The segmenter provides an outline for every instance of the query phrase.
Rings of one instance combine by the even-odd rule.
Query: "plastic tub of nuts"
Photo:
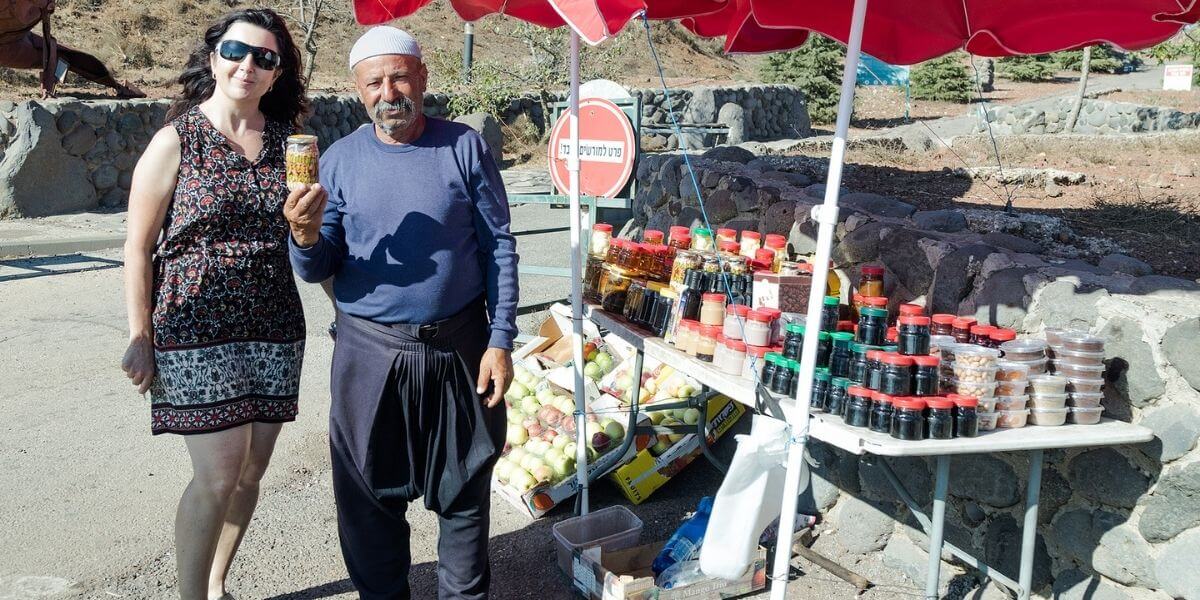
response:
[[[1028,403],[1029,397],[1024,395],[1016,396],[997,396],[995,405],[997,410],[1006,411],[1021,410],[1026,408]]]
[[[990,431],[996,429],[998,416],[997,412],[991,411],[986,412],[982,410],[982,400],[978,414],[977,412],[978,428],[981,431]]]
[[[1003,342],[1000,346],[1000,350],[1003,352],[1004,358],[1009,360],[1028,361],[1044,359],[1047,346],[1046,342],[1042,340],[1030,339],[1020,339]]]
[[[977,381],[961,381],[953,378],[950,383],[958,394],[966,396],[973,396],[981,399],[985,397],[989,398],[995,396],[996,382],[992,381],[981,382]]]
[[[1069,380],[1084,379],[1102,379],[1105,368],[1104,365],[1079,365],[1059,363],[1055,365],[1057,373],[1064,376]]]
[[[1064,408],[1033,408],[1029,417],[1031,424],[1039,426],[1060,426],[1064,424],[1070,409]]]
[[[1098,393],[1102,391],[1105,381],[1103,378],[1091,379],[1071,378],[1067,380],[1067,391],[1074,393]]]
[[[980,346],[966,344],[958,346],[954,351],[954,361],[958,364],[967,367],[986,369],[995,367],[1001,352],[997,349],[987,348]]]
[[[1070,410],[1070,418],[1073,423],[1080,424],[1090,425],[1099,423],[1104,409],[1101,407],[1094,408],[1072,407]]]
[[[1007,360],[999,360],[997,363],[997,369],[995,377],[998,381],[1027,381],[1029,376],[1029,365],[1024,363]]]
[[[1103,392],[1092,393],[1074,392],[1070,394],[1070,402],[1071,406],[1079,408],[1093,408],[1100,407],[1103,399]]]
[[[997,370],[995,366],[979,368],[960,362],[955,362],[952,367],[955,377],[961,381],[995,381]]]
[[[1027,409],[1005,411],[999,410],[996,411],[997,421],[996,427],[1000,428],[1018,428],[1026,426],[1030,411]]]
[[[1034,408],[1043,409],[1057,409],[1065,407],[1068,397],[1066,393],[1060,394],[1036,394],[1032,396],[1032,404]]]
[[[1103,353],[1105,341],[1103,338],[1082,332],[1073,332],[1062,333],[1060,339],[1063,347],[1065,351]]]
[[[1075,351],[1064,349],[1056,353],[1056,364],[1061,365],[1065,364],[1089,366],[1102,365],[1105,356],[1104,352],[1097,352]]]
[[[1013,396],[1026,395],[1028,388],[1028,381],[1020,380],[1022,381],[998,381],[996,394],[1000,396]]]

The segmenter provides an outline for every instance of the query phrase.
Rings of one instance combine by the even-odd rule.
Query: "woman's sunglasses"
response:
[[[228,61],[241,63],[248,54],[253,55],[253,62],[257,67],[265,70],[272,71],[279,67],[281,60],[279,54],[272,50],[249,45],[235,40],[224,40],[219,45],[217,51],[219,56]]]

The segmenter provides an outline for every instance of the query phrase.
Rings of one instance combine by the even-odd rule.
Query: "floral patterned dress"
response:
[[[165,233],[155,255],[153,327],[157,374],[151,388],[152,433],[209,433],[252,422],[284,422],[295,420],[305,335],[302,308],[288,258],[288,229],[281,209],[287,194],[284,152],[290,125],[268,121],[261,155],[252,163],[236,150],[197,107],[171,121],[181,140],[181,158],[178,181],[166,218]]]

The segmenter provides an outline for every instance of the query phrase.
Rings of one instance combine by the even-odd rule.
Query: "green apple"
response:
[[[528,416],[534,416],[541,407],[536,398],[531,396],[527,396],[521,400],[521,409],[524,414]]]
[[[494,473],[497,479],[502,483],[507,481],[515,465],[510,461],[503,457],[498,459],[494,468]]]
[[[553,390],[549,387],[544,387],[536,392],[535,396],[541,405],[545,405],[552,401],[554,394]]]
[[[542,464],[530,471],[535,480],[540,484],[550,482],[553,478],[555,474],[553,469],[548,464]]]
[[[566,445],[570,443],[571,439],[569,436],[563,435],[559,435],[554,437],[552,441],[552,446],[557,449],[561,451]]]
[[[528,453],[523,447],[517,446],[513,446],[505,457],[514,464],[519,464],[520,462]]]
[[[586,438],[589,440],[597,433],[603,432],[604,428],[600,424],[599,422],[593,421],[588,421],[585,428]]]
[[[555,460],[564,456],[559,448],[550,447],[545,452],[542,456],[543,460],[548,464],[550,464]]]
[[[655,456],[660,456],[669,450],[670,446],[670,440],[664,435],[656,436],[656,443],[649,448],[650,452]]]
[[[521,461],[520,466],[526,470],[531,471],[538,466],[546,464],[540,457],[532,455],[527,456]]]
[[[669,411],[657,410],[652,410],[647,412],[651,421],[653,425],[660,425],[668,415],[666,413]]]
[[[573,441],[567,443],[562,449],[562,453],[566,456],[574,458],[576,455],[577,448],[577,444]]]
[[[631,375],[626,374],[616,379],[616,388],[623,390],[627,390],[631,388],[633,383],[633,379]]]
[[[679,387],[677,397],[682,398],[689,398],[696,394],[698,390],[693,386],[685,384]]]
[[[593,360],[596,362],[605,373],[611,371],[614,365],[613,357],[608,352],[599,352]]]
[[[699,409],[695,408],[689,408],[684,411],[683,418],[684,423],[688,425],[695,425],[699,423],[701,416]]]
[[[524,444],[528,441],[528,437],[526,429],[520,423],[509,423],[507,427],[506,436],[508,443],[514,447],[520,446]]]
[[[663,420],[662,426],[675,426],[686,425],[682,421],[669,417]],[[685,434],[672,433],[667,435],[672,444],[673,443],[677,442],[683,438]]]
[[[625,430],[622,424],[612,419],[603,419],[600,424],[603,428],[603,431],[615,442],[624,438]]]
[[[575,472],[575,461],[573,457],[567,456],[563,456],[547,462],[558,478],[564,478]]]
[[[507,422],[515,424],[520,424],[524,418],[524,414],[518,409],[514,408],[510,408],[506,412]]]
[[[643,387],[647,398],[656,392],[658,388],[658,383],[653,379],[649,379],[651,380],[647,380]]]
[[[523,493],[534,487],[537,482],[529,472],[523,468],[514,468],[509,475],[509,484],[519,492]]]
[[[585,376],[594,381],[598,381],[603,375],[602,370],[598,364],[594,362],[589,362],[585,364],[584,371]]]
[[[510,386],[505,395],[517,399],[525,397],[529,392],[528,388],[520,382],[514,381]]]

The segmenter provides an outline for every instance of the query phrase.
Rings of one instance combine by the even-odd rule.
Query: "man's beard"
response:
[[[378,101],[374,108],[372,119],[379,128],[386,134],[390,135],[398,129],[405,129],[412,125],[416,117],[416,107],[412,100],[402,96],[397,102],[393,103],[382,99]],[[389,118],[385,120],[385,111],[398,111],[401,116],[397,118]]]

